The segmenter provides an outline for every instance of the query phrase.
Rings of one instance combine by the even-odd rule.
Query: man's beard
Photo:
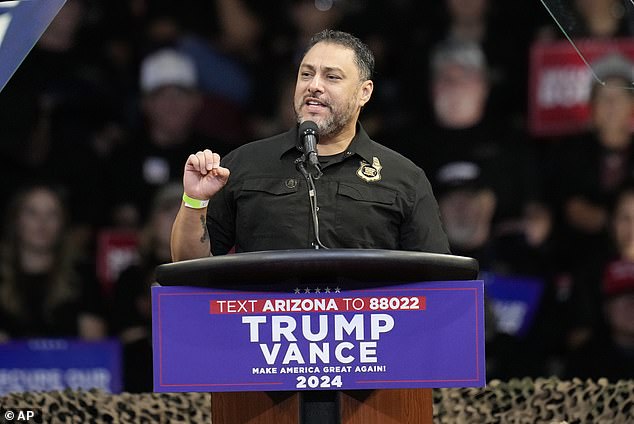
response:
[[[328,106],[331,110],[331,114],[325,118],[315,122],[317,125],[319,137],[331,137],[340,133],[352,118],[353,114],[352,112],[353,106],[350,102],[344,110],[339,110],[331,108],[329,104]],[[300,107],[295,108],[296,119],[298,124],[308,120],[313,120],[309,117],[307,118],[300,114],[299,110],[305,104],[304,101]]]

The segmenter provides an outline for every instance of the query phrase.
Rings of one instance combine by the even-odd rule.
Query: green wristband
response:
[[[200,209],[204,208],[208,206],[209,200],[201,200],[189,197],[187,194],[183,193],[183,202],[186,207],[194,209]]]

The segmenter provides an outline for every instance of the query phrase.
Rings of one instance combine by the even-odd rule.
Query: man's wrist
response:
[[[193,198],[189,196],[185,193],[183,193],[183,197],[182,199],[185,206],[192,209],[203,209],[207,207],[209,202],[209,200],[202,200]]]

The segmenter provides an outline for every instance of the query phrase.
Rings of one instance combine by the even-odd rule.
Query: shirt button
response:
[[[297,185],[297,180],[292,178],[290,178],[285,181],[286,188],[292,189],[296,187]]]
[[[354,152],[348,151],[344,154],[347,156],[351,156],[353,153]]]

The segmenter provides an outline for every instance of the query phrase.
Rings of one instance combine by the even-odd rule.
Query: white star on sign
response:
[[[321,291],[322,290],[318,287],[313,291],[316,293],[320,293]]]
[[[324,293],[330,293],[331,291],[332,290],[328,287],[326,287],[324,291],[326,292]]]
[[[306,293],[310,293],[311,291],[311,289],[307,287],[304,291]]]
[[[299,294],[300,293],[300,289],[299,288],[295,288],[294,291],[295,294]]]
[[[342,290],[338,287],[335,288],[335,293],[340,293],[341,291]]]

